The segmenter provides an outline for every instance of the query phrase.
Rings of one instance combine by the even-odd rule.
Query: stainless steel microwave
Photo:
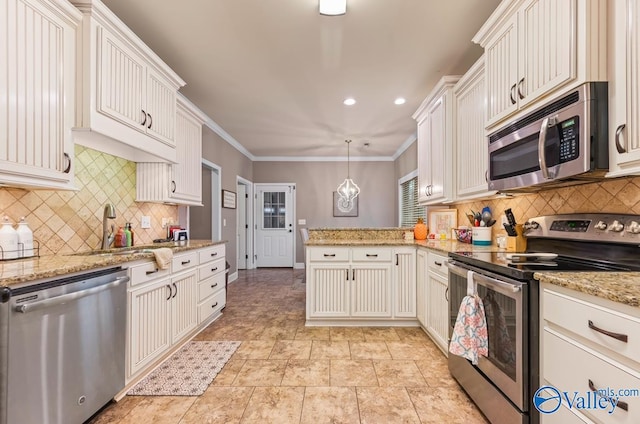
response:
[[[602,178],[608,170],[609,163],[608,152],[608,117],[607,82],[591,82],[580,86],[565,96],[538,109],[526,116],[489,135],[489,156],[488,179],[489,189],[504,192],[530,192],[553,186],[563,186],[592,181]]]

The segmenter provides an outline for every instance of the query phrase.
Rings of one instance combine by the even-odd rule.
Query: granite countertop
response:
[[[537,272],[533,276],[542,283],[548,283],[574,290],[634,307],[640,307],[640,272]]]
[[[488,246],[478,246],[453,240],[432,240],[434,239],[420,240],[388,239],[370,239],[366,240],[354,239],[324,239],[322,240],[310,240],[305,242],[305,246],[346,246],[350,247],[367,246],[415,246],[434,250],[445,253],[456,252],[463,252],[478,251],[482,252],[501,251],[507,251],[503,249],[498,249],[496,245]]]
[[[99,254],[117,251],[148,249],[167,247],[172,249],[174,253],[225,243],[225,241],[213,242],[209,240],[189,240],[184,242],[155,243],[151,245],[142,245],[129,248],[112,249],[103,251],[97,251],[93,255],[88,252],[82,252],[66,255],[54,255],[0,262],[0,286],[8,286],[48,278],[105,267],[122,265],[123,263],[140,260],[151,260],[155,255],[151,252],[142,252],[130,254],[106,255]]]

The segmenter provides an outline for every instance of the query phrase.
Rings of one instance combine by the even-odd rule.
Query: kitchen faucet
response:
[[[115,206],[111,203],[107,203],[104,208],[103,221],[102,250],[108,249],[113,242],[115,237],[114,230],[114,224],[111,225],[111,234],[108,233],[107,224],[107,219],[116,219]]]

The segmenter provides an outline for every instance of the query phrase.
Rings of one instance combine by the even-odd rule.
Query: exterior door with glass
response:
[[[257,217],[256,221],[257,267],[293,267],[294,261],[294,227],[295,213],[294,209],[295,201],[295,184],[256,184],[256,193]]]

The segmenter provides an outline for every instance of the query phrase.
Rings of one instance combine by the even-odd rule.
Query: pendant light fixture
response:
[[[334,16],[338,15],[342,15],[346,13],[346,0],[319,0],[319,13],[322,15]]]
[[[359,187],[355,183],[350,177],[350,150],[349,146],[352,140],[344,140],[347,144],[348,152],[348,159],[347,163],[348,167],[347,178],[338,186],[337,191],[342,201],[349,204],[359,195],[360,191]]]

